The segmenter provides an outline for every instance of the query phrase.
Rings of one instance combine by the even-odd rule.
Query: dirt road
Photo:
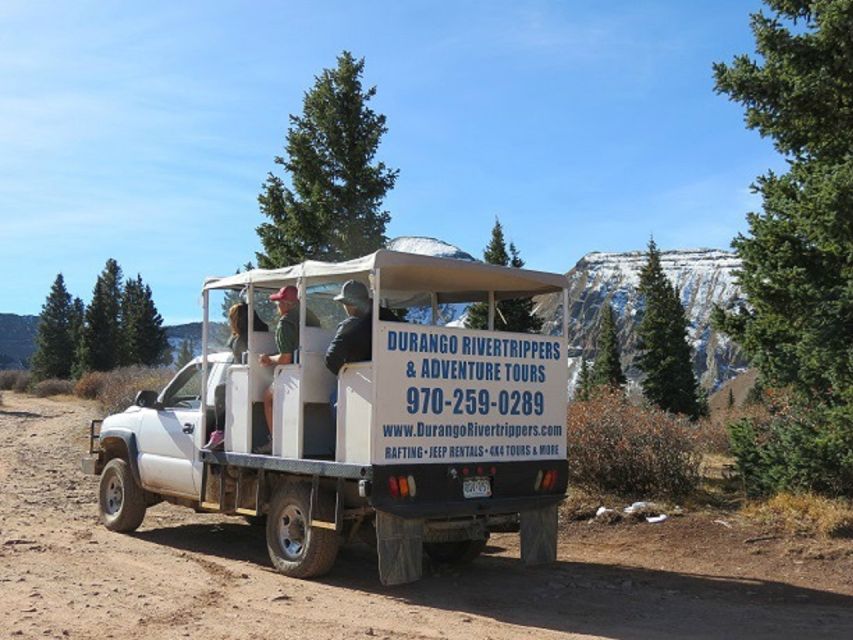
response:
[[[666,638],[853,638],[853,542],[838,542],[818,552],[787,539],[744,543],[750,532],[690,515],[661,524],[609,527],[576,523],[567,524],[556,565],[527,570],[518,560],[517,535],[495,535],[484,556],[464,570],[427,566],[423,581],[399,589],[379,585],[374,552],[364,545],[343,549],[333,573],[313,583],[289,579],[271,571],[261,530],[239,521],[162,504],[150,509],[140,530],[132,535],[112,534],[99,525],[96,514],[96,479],[80,474],[78,458],[85,445],[84,430],[95,409],[75,399],[37,399],[5,392],[0,422],[0,637],[27,638],[390,638]]]

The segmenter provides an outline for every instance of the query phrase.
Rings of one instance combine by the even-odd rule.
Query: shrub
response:
[[[18,371],[17,376],[12,387],[12,390],[18,392],[25,392],[29,390],[32,382],[32,374],[28,371]]]
[[[96,399],[102,392],[107,375],[105,372],[93,371],[83,374],[77,382],[74,388],[74,394],[80,398],[89,399]]]
[[[11,390],[13,386],[17,376],[17,371],[9,370],[2,370],[0,373],[0,390]]]
[[[138,391],[146,389],[159,390],[174,376],[174,370],[166,368],[151,368],[140,366],[129,366],[115,369],[103,374],[103,383],[97,399],[107,414],[122,412],[131,405]]]
[[[32,390],[33,394],[38,397],[45,397],[66,394],[72,394],[74,389],[74,384],[72,381],[53,378],[44,380],[35,384]]]
[[[693,435],[695,446],[697,451],[702,453],[717,454],[721,454],[725,455],[730,454],[730,441],[725,422],[711,418],[701,418],[694,423]]]
[[[688,420],[653,407],[632,405],[621,393],[604,391],[587,401],[573,402],[568,411],[567,444],[570,480],[574,483],[596,490],[643,498],[658,496],[679,496],[689,493],[698,485],[700,456],[694,449],[692,428]]]
[[[830,496],[853,496],[853,407],[806,406],[792,402],[784,394],[776,396],[778,401],[771,402],[770,413],[764,418],[745,417],[729,424],[732,449],[748,495],[755,496],[785,491],[796,492],[812,492]]]
[[[29,385],[30,379],[30,372],[21,370],[4,370],[0,372],[0,390],[9,390],[24,391]]]

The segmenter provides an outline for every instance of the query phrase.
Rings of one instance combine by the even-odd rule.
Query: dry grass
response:
[[[27,390],[30,385],[32,379],[30,371],[25,370],[4,370],[0,372],[0,390],[13,390],[19,392],[23,392]]]
[[[34,385],[32,391],[33,395],[40,397],[46,397],[60,395],[69,395],[73,393],[74,388],[74,384],[71,380],[54,379],[47,379],[39,382]]]
[[[120,367],[104,374],[103,383],[97,398],[107,415],[122,412],[131,405],[138,391],[143,390],[161,390],[174,375],[174,370],[167,368],[151,368],[139,366]]]
[[[104,372],[96,371],[84,373],[77,382],[74,388],[74,394],[80,398],[89,399],[96,399],[101,393],[104,387],[108,374]]]
[[[831,499],[808,493],[800,494],[782,493],[763,501],[757,501],[746,504],[742,512],[745,517],[787,532],[800,535],[830,537],[853,537],[853,502],[845,499]]]

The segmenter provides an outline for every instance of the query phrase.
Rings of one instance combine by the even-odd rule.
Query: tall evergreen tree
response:
[[[154,303],[150,286],[143,282],[140,274],[136,279],[127,279],[124,288],[121,307],[121,331],[122,347],[120,351],[122,359],[121,364],[141,364],[149,366],[164,364],[172,360],[165,330],[162,326],[163,321]]]
[[[70,295],[66,289],[63,276],[60,272],[56,277],[40,314],[36,337],[36,349],[31,361],[31,368],[36,379],[59,378],[69,378],[74,359],[74,344],[72,340],[71,325],[73,309]]]
[[[188,338],[182,341],[180,349],[175,358],[175,364],[178,369],[182,368],[193,359],[193,341]]]
[[[94,288],[92,300],[86,310],[82,337],[78,350],[77,373],[93,370],[100,371],[107,371],[115,367],[119,362],[120,351],[122,344],[120,324],[120,313],[122,294],[121,280],[122,272],[117,262],[112,258],[107,260],[104,270],[98,277]]]
[[[727,315],[718,312],[715,321],[744,347],[764,380],[775,386],[793,386],[806,399],[838,407],[853,407],[853,212],[853,12],[853,0],[765,0],[773,15],[752,14],[752,27],[759,59],[738,55],[731,64],[715,64],[716,91],[745,106],[746,126],[773,140],[775,147],[788,161],[789,171],[782,175],[769,172],[758,178],[754,188],[763,198],[763,211],[748,214],[749,233],[738,235],[732,243],[743,263],[737,279],[750,304]]]
[[[647,399],[665,410],[697,417],[701,413],[697,398],[697,385],[691,362],[691,349],[687,341],[687,320],[677,291],[667,278],[660,263],[660,253],[654,241],[650,240],[648,247],[647,262],[641,270],[639,290],[644,306],[642,317],[638,328],[639,348],[637,364],[644,374],[642,385],[644,394]]]
[[[394,185],[399,172],[374,159],[382,137],[387,131],[385,116],[375,112],[367,105],[377,92],[375,87],[364,90],[361,79],[364,69],[364,59],[357,60],[345,50],[337,59],[337,68],[324,70],[304,97],[302,116],[291,116],[286,145],[286,157],[276,157],[275,161],[290,176],[292,187],[288,187],[280,177],[270,173],[258,198],[261,212],[271,220],[256,228],[264,250],[257,255],[259,266],[266,268],[279,267],[308,259],[343,260],[367,254],[382,247],[386,243],[385,228],[391,216],[380,208],[385,195]]]
[[[495,330],[528,333],[538,332],[542,326],[542,319],[533,314],[533,300],[528,298],[513,299],[496,302],[494,325]],[[486,263],[517,268],[525,266],[514,244],[510,242],[510,249],[508,253],[502,225],[497,218],[493,227],[490,241],[485,250],[483,256]],[[488,329],[488,303],[475,303],[469,307],[466,319],[466,327],[476,329]]]
[[[83,329],[85,324],[85,305],[81,298],[75,296],[71,303],[69,314],[69,333],[71,338],[72,348],[72,366],[71,373],[73,374],[77,367],[78,350],[82,340]]]
[[[581,365],[576,386],[575,397],[581,401],[586,401],[590,399],[593,386],[592,374],[587,364],[586,358],[585,360],[581,354]]]
[[[597,386],[608,386],[614,388],[618,388],[626,384],[626,378],[621,368],[619,348],[615,321],[612,307],[609,303],[602,309],[599,333],[597,344],[597,352],[591,376],[593,384]]]

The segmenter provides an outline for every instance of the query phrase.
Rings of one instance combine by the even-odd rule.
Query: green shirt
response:
[[[298,308],[296,308],[296,314],[292,311],[285,316],[280,317],[276,326],[275,335],[276,346],[279,354],[291,354],[299,347],[299,337]]]
[[[292,354],[299,346],[299,322],[300,308],[298,304],[289,310],[285,316],[280,317],[276,326],[275,337],[278,353],[288,353]],[[321,327],[320,322],[316,315],[308,308],[306,311],[306,326]]]

